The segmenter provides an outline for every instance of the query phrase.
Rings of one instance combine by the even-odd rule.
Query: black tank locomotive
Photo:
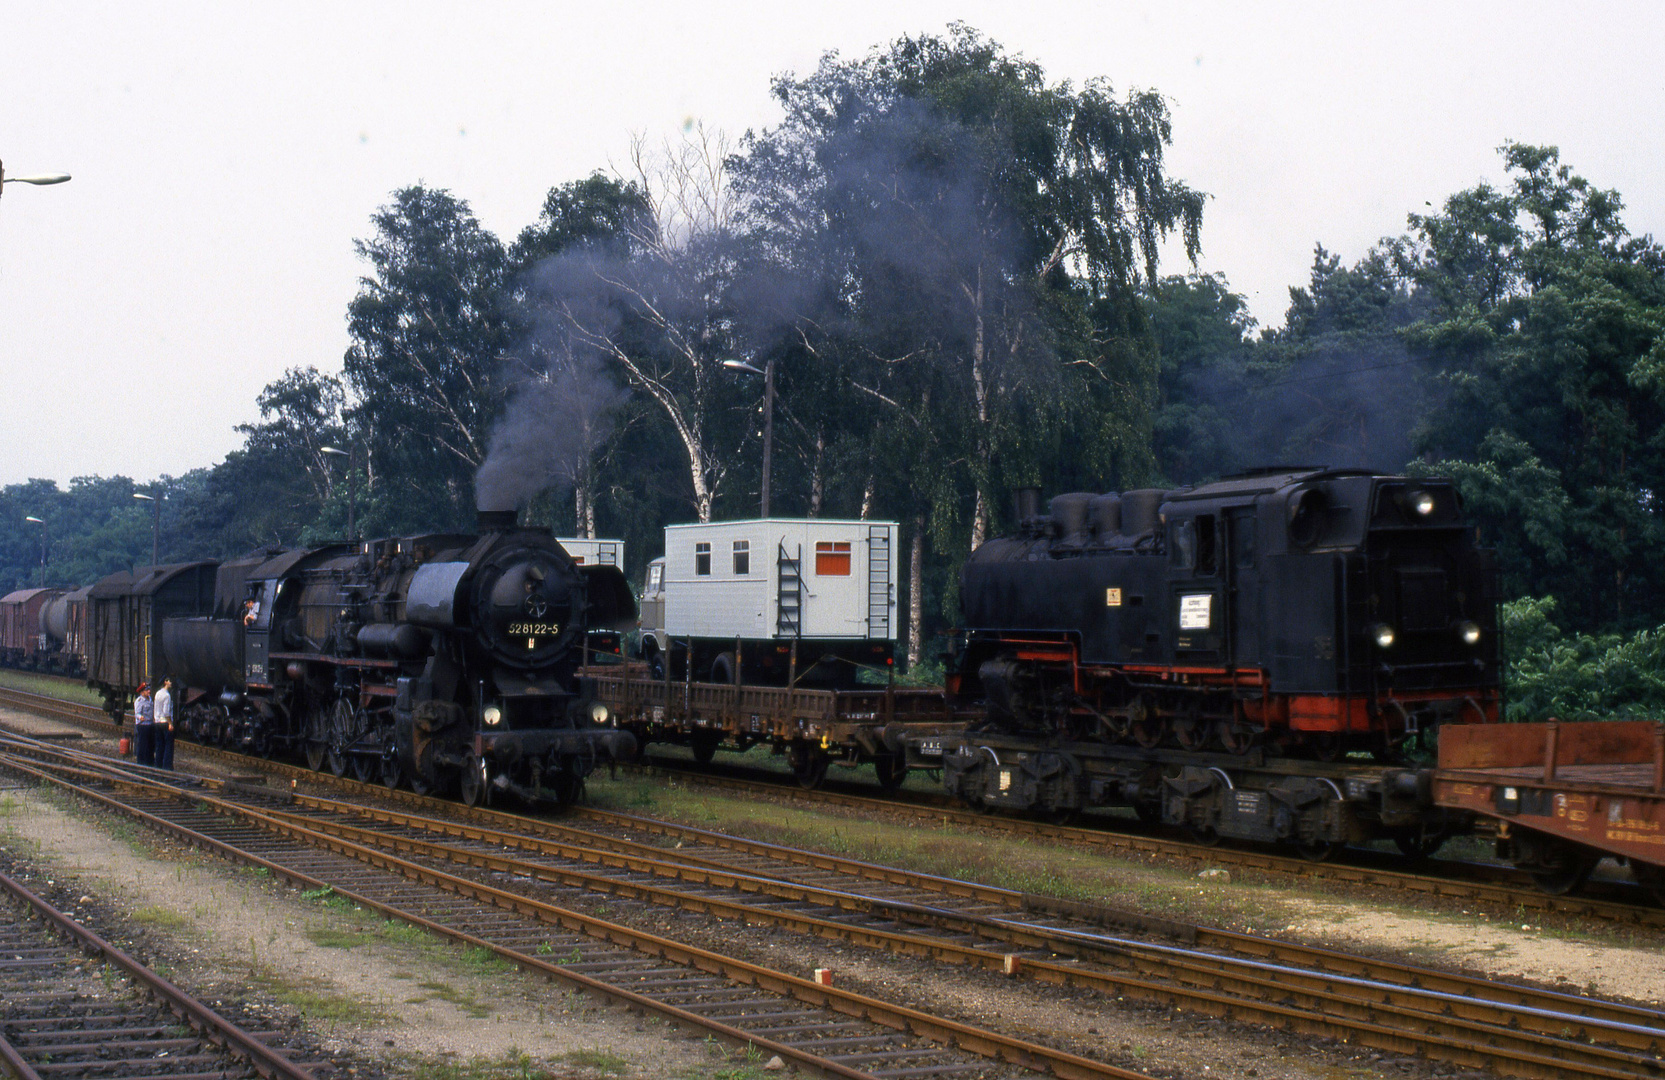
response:
[[[1119,802],[1204,832],[1321,844],[1425,829],[1427,801],[1414,762],[1432,748],[1441,723],[1496,721],[1499,697],[1495,577],[1490,552],[1477,548],[1450,483],[1352,471],[1273,469],[1184,490],[1060,495],[1043,515],[1035,492],[1020,493],[1020,531],[979,547],[961,574],[964,631],[948,664],[948,692],[959,704],[984,703],[987,721],[943,749],[949,790],[972,802],[1055,811]],[[1348,791],[1349,763],[1367,754],[1375,770]],[[1272,791],[1269,801],[1239,788]]]
[[[546,530],[517,527],[512,515],[482,515],[481,535],[425,535],[268,553],[218,565],[211,605],[202,615],[161,618],[160,641],[146,667],[153,679],[170,675],[185,688],[179,717],[186,731],[200,741],[266,754],[301,753],[312,767],[427,791],[454,791],[472,805],[502,792],[564,804],[576,799],[596,761],[634,752],[629,734],[607,726],[609,716],[578,678],[587,630],[628,627],[635,618],[635,603],[618,568],[577,566]]]

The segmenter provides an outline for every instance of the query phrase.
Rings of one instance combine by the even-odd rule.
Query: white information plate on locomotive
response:
[[[1213,593],[1184,595],[1180,597],[1179,629],[1184,630],[1209,630],[1211,623],[1211,605]]]

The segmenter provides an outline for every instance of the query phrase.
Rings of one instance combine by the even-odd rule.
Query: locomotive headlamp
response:
[[[1378,647],[1385,650],[1391,647],[1395,640],[1395,633],[1393,628],[1383,623],[1378,623],[1370,631],[1373,640]]]
[[[495,706],[489,706],[482,712],[482,718],[485,724],[492,727],[498,726],[502,720],[502,713],[501,709]]]
[[[1463,621],[1456,626],[1460,637],[1465,644],[1472,646],[1478,644],[1482,635],[1480,627],[1472,621]]]
[[[610,715],[607,706],[600,702],[593,702],[590,707],[589,713],[591,721],[599,726],[607,723]]]
[[[1413,508],[1419,516],[1427,517],[1433,513],[1436,507],[1436,500],[1430,492],[1422,491],[1415,494],[1412,501]]]

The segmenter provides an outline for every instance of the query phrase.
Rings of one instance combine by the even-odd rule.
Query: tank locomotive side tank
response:
[[[1183,490],[1059,495],[1043,515],[1033,494],[1020,498],[1021,531],[978,548],[964,568],[961,587],[965,630],[949,663],[948,692],[961,703],[984,702],[987,720],[943,758],[948,789],[971,801],[1064,812],[1087,805],[1125,803],[1201,833],[1293,841],[1315,849],[1379,834],[1404,839],[1439,831],[1418,763],[1432,750],[1441,724],[1497,720],[1499,694],[1494,573],[1490,553],[1477,548],[1450,483],[1360,472],[1280,469]],[[1360,752],[1377,763],[1364,782],[1346,759]]]

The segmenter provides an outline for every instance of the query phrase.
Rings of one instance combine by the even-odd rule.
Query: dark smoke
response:
[[[1362,468],[1391,473],[1401,472],[1414,457],[1417,429],[1440,395],[1422,368],[1395,342],[1380,340],[1367,349],[1325,347],[1286,364],[1247,366],[1237,363],[1191,373],[1186,379],[1188,404],[1214,421],[1204,427],[1214,435],[1213,453],[1197,454],[1176,480],[1194,482],[1224,473],[1273,464]]]
[[[588,470],[593,454],[611,432],[611,412],[629,395],[608,376],[603,356],[573,324],[593,328],[617,323],[591,254],[552,257],[537,266],[529,278],[525,314],[528,331],[521,352],[524,358],[515,389],[490,438],[487,459],[476,474],[476,507],[483,511],[515,510],[547,488],[572,486]]]

